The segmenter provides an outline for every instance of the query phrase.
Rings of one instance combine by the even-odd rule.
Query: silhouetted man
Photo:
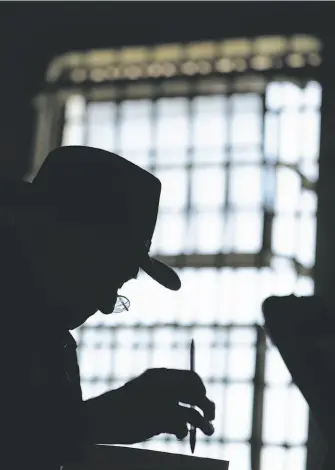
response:
[[[137,276],[140,268],[166,288],[178,290],[181,285],[179,278],[172,269],[148,255],[156,221],[161,188],[160,181],[149,173],[118,156],[102,150],[85,147],[62,147],[51,152],[32,183],[2,183],[0,187],[1,220],[2,396],[1,431],[2,459],[6,460],[6,468],[54,470],[65,464],[82,460],[90,446],[97,443],[131,444],[143,441],[161,433],[174,434],[181,439],[187,436],[187,423],[195,424],[207,435],[213,434],[214,403],[207,398],[204,384],[198,375],[187,370],[151,369],[117,389],[86,401],[82,400],[75,342],[69,330],[76,328],[97,311],[110,314],[123,303],[118,300],[118,289],[127,281]],[[185,406],[180,403],[197,405],[204,414]]]
[[[304,396],[317,423],[325,439],[327,446],[326,458],[323,465],[313,466],[317,470],[335,470],[335,453],[334,449],[335,435],[334,425],[335,419],[335,347],[334,343],[335,321],[334,316],[321,298],[317,296],[310,296],[298,297],[293,295],[279,297],[273,296],[265,300],[263,304],[263,310],[265,321],[265,327],[272,340],[277,347],[292,376],[295,383],[299,388]]]

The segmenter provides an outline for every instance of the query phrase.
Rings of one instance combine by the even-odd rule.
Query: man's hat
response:
[[[161,184],[160,180],[148,172],[118,155],[100,149],[83,146],[65,146],[53,150],[47,157],[30,186],[34,195],[34,199],[41,199],[42,192],[45,203],[50,203],[57,209],[61,217],[67,217],[71,221],[79,221],[83,223],[105,224],[121,236],[127,236],[134,245],[140,250],[141,256],[140,267],[150,276],[160,284],[171,290],[177,290],[182,286],[179,277],[172,269],[160,261],[149,256],[150,247],[156,224],[161,190]]]

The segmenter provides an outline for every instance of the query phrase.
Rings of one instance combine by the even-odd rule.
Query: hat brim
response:
[[[148,256],[142,261],[140,267],[144,271],[152,278],[157,282],[168,289],[176,291],[180,289],[181,285],[180,279],[176,272],[171,268],[157,259],[152,258]]]

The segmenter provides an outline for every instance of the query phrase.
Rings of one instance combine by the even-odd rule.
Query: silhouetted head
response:
[[[161,182],[150,173],[114,154],[98,149],[77,146],[58,148],[50,153],[32,183],[26,183],[16,204],[20,237],[36,274],[35,281],[43,291],[49,303],[72,312],[66,326],[71,329],[80,325],[90,316],[99,310],[106,314],[113,312],[119,289],[124,283],[137,276],[140,268],[166,288],[178,290],[181,284],[178,276],[172,269],[148,255],[156,223],[161,189]]]

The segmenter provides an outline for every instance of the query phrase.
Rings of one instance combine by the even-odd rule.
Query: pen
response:
[[[191,424],[190,433],[190,446],[192,454],[194,453],[196,441],[196,428],[195,426]],[[190,349],[190,370],[193,371],[194,371],[194,358],[195,348],[194,339],[192,339]],[[191,407],[194,408],[194,406]]]

